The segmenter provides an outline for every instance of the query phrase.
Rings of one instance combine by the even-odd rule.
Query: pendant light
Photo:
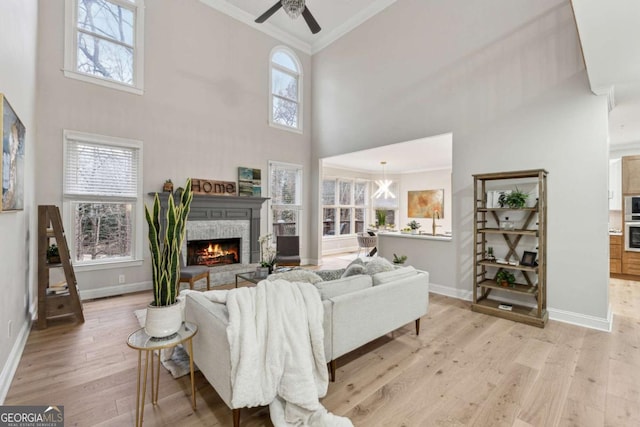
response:
[[[378,188],[372,197],[378,199],[382,197],[385,199],[394,199],[397,197],[391,192],[390,188],[392,181],[386,179],[386,173],[385,169],[386,161],[382,161],[381,163],[383,170],[383,180],[376,180],[375,182],[378,186]]]

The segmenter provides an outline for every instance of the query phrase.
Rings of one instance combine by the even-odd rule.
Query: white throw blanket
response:
[[[246,287],[224,291],[210,291],[204,293],[210,300],[226,303],[229,313],[227,335],[230,346],[231,360],[232,407],[249,407],[269,405],[271,418],[276,427],[284,426],[353,426],[349,419],[328,413],[318,400],[327,393],[328,377],[323,340],[324,333],[322,325],[323,309],[319,294],[315,286],[308,283],[294,283],[282,280],[260,282],[256,287]]]

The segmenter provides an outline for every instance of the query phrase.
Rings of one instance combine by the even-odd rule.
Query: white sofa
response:
[[[414,320],[418,335],[420,318],[427,313],[428,305],[429,274],[406,266],[396,270],[367,275],[359,275],[316,283],[323,300],[324,314],[323,326],[325,334],[324,340],[326,360],[329,361],[330,379],[335,382],[335,359],[361,346]],[[240,408],[233,408],[231,404],[232,390],[230,371],[230,357],[226,329],[228,322],[228,313],[226,305],[212,302],[202,293],[188,293],[186,297],[185,320],[198,324],[199,332],[193,338],[193,355],[195,363],[226,404],[233,410],[234,426],[239,426]]]

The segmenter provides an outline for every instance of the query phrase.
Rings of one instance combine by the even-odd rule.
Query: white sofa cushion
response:
[[[378,273],[372,275],[373,282],[373,286],[389,283],[393,281],[400,280],[409,277],[414,276],[418,273],[413,266],[408,266],[392,270]]]
[[[357,276],[352,276],[324,282],[320,282],[315,284],[319,291],[322,299],[328,299],[337,296],[358,291],[372,287],[372,280],[370,276],[366,275],[355,275]]]

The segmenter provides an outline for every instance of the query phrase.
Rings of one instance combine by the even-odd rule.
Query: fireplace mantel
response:
[[[248,220],[250,224],[250,262],[257,263],[260,259],[260,249],[258,241],[260,234],[261,209],[263,204],[269,198],[255,197],[221,196],[217,196],[194,194],[189,215],[186,221]],[[161,204],[161,217],[162,225],[164,225],[169,194],[168,192],[158,193]],[[174,194],[174,198],[178,201],[178,194]],[[149,193],[153,197],[157,193]]]

